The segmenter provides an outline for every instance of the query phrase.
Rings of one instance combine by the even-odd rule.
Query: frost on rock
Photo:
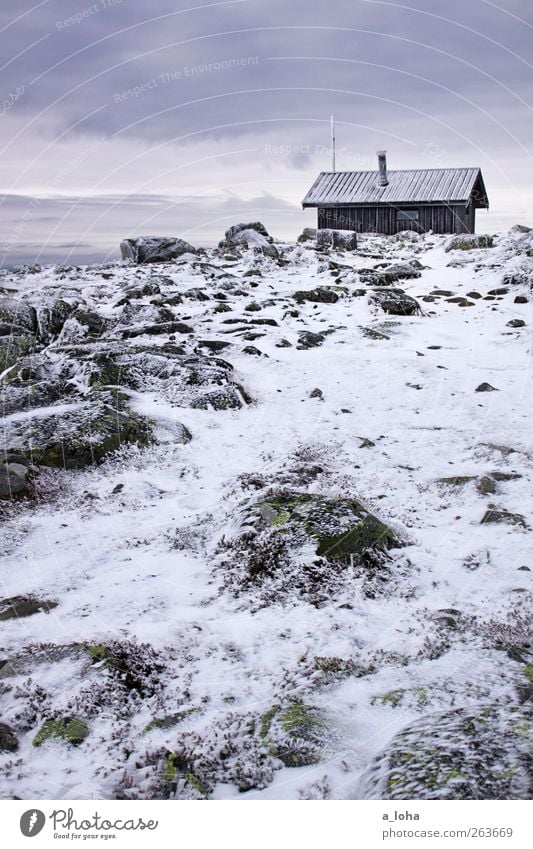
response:
[[[236,595],[258,588],[262,601],[284,600],[300,596],[314,604],[321,604],[341,586],[345,577],[366,572],[366,577],[380,582],[386,580],[389,550],[401,547],[403,543],[392,529],[371,513],[358,500],[334,498],[288,490],[278,490],[251,504],[241,512],[238,531],[234,536],[224,537],[219,545],[219,567],[223,572],[224,584]]]
[[[494,704],[470,709],[462,708],[419,720],[397,735],[381,755],[377,757],[366,778],[365,798],[398,799],[456,799],[469,800],[529,799],[531,794],[530,747],[533,737],[533,727],[531,711],[525,707]]]
[[[196,254],[196,249],[183,239],[171,237],[147,237],[127,238],[120,245],[123,260],[128,260],[136,264],[159,263],[170,262],[185,254]]]

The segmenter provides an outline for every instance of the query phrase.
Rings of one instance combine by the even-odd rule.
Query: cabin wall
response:
[[[475,210],[472,203],[467,208],[463,205],[448,206],[444,205],[368,206],[350,206],[318,207],[318,230],[327,228],[351,230],[363,233],[377,233],[390,235],[409,229],[417,232],[454,233],[475,232]],[[418,212],[418,220],[397,220],[398,210],[414,211]]]

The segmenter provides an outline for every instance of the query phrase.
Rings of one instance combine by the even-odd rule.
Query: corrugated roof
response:
[[[321,172],[302,202],[302,206],[310,206],[334,204],[423,203],[467,203],[479,177],[486,198],[480,168],[457,168],[413,170],[388,170],[388,186],[380,186],[378,182],[379,171],[367,171]]]

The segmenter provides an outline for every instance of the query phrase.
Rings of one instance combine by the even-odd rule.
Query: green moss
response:
[[[87,650],[90,656],[94,659],[104,659],[108,653],[108,649],[103,645],[100,644],[96,645],[91,645],[87,646]]]
[[[276,526],[284,525],[289,521],[291,517],[289,511],[282,511],[276,515],[272,520],[272,524]]]
[[[528,664],[523,668],[523,673],[531,684],[533,684],[533,664]]]
[[[177,779],[178,771],[176,764],[177,756],[173,753],[168,753],[165,759],[164,764],[164,775],[165,779],[169,782],[173,782]]]
[[[366,437],[362,438],[363,437],[357,437],[362,440],[358,448],[362,448],[375,447],[375,442]]]
[[[261,716],[260,730],[259,732],[261,737],[265,738],[269,732],[271,723],[276,714],[279,712],[280,708],[279,706],[274,706]]]
[[[209,794],[209,790],[193,772],[188,772],[185,774],[185,778],[188,784],[200,795],[205,797]]]
[[[319,716],[314,708],[307,706],[300,702],[293,702],[284,710],[278,715],[279,722],[284,731],[290,734],[302,735],[307,731],[323,727],[325,723]]]
[[[383,694],[376,696],[371,699],[371,704],[375,704],[378,702],[383,705],[390,705],[395,708],[402,700],[405,693],[405,689],[396,689]]]
[[[54,738],[76,745],[82,743],[89,733],[87,725],[81,720],[74,718],[67,717],[57,720],[47,720],[43,725],[33,740],[33,745],[38,747],[48,740]]]

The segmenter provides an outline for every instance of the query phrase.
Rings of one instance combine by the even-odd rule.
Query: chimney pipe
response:
[[[386,157],[386,151],[377,151],[379,172],[378,185],[380,186],[387,186],[388,184],[387,168]]]

